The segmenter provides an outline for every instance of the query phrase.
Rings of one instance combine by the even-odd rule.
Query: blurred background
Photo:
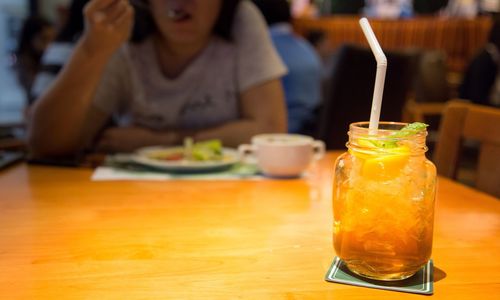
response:
[[[382,119],[397,121],[422,121],[431,124],[429,141],[432,149],[445,103],[451,99],[464,98],[481,104],[500,106],[497,87],[497,97],[490,97],[494,92],[466,81],[467,77],[478,78],[483,72],[477,61],[483,53],[489,53],[489,45],[500,44],[498,33],[492,35],[500,9],[500,0],[290,0],[291,25],[296,36],[307,42],[316,52],[321,61],[322,75],[318,80],[321,85],[321,97],[310,123],[296,131],[326,140],[329,149],[344,148],[345,140],[331,140],[332,136],[345,136],[348,121],[367,119],[369,115],[363,105],[369,105],[365,98],[371,98],[374,75],[375,64],[358,24],[360,16],[367,16],[384,50],[390,56]],[[40,72],[40,61],[45,49],[68,18],[69,0],[0,0],[0,148],[23,148],[26,107],[33,100],[31,92],[36,74]],[[488,99],[474,99],[478,93],[487,94]],[[493,76],[498,81],[498,61]],[[363,100],[363,104],[356,105],[356,99]],[[362,84],[367,81],[366,89]]]

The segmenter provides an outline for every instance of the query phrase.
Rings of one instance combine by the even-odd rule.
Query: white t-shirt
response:
[[[94,104],[100,110],[115,115],[120,126],[132,125],[155,129],[181,128],[188,129],[195,129],[213,126],[239,119],[239,100],[241,93],[249,88],[264,82],[282,77],[286,72],[286,68],[276,52],[269,37],[264,19],[253,4],[243,0],[238,7],[233,26],[233,41],[229,42],[214,36],[208,45],[176,79],[169,79],[162,75],[152,40],[148,39],[140,44],[130,44],[123,47],[110,61],[95,95]]]

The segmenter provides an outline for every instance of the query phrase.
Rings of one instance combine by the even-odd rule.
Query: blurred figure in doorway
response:
[[[394,19],[403,18],[408,18],[413,16],[413,8],[411,0],[366,0],[366,5],[364,9],[364,13],[367,17],[378,18]]]
[[[288,73],[282,80],[285,91],[288,113],[288,131],[291,133],[304,133],[308,124],[314,121],[315,116],[314,112],[319,105],[321,100],[321,84],[322,72],[321,61],[314,48],[304,39],[294,34],[290,23],[291,19],[290,6],[286,0],[254,0],[254,2],[263,14],[270,28],[270,34],[275,46],[288,69]]]
[[[40,70],[36,77],[32,88],[30,91],[31,99],[35,99],[41,96],[43,93],[55,79],[57,75],[64,65],[69,59],[74,48],[84,29],[84,24],[83,9],[89,0],[73,0],[70,5],[67,17],[65,18],[65,22],[62,26],[55,39],[47,48],[42,57]]]
[[[37,73],[39,71],[41,58],[47,46],[54,39],[54,30],[51,24],[43,18],[35,16],[26,18],[21,30],[18,47],[16,51],[16,69],[19,82],[26,94],[29,103],[32,99],[30,93],[32,87]]]

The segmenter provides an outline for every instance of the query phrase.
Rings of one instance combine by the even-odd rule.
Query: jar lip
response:
[[[349,140],[346,146],[350,149],[357,151],[373,153],[373,152],[384,153],[391,152],[391,150],[400,146],[405,145],[410,148],[411,155],[419,155],[426,152],[428,149],[425,143],[426,137],[428,134],[427,130],[419,130],[406,135],[399,136],[394,134],[407,125],[409,123],[397,122],[380,122],[376,134],[370,134],[369,129],[369,122],[363,122],[351,123],[348,134]]]
[[[392,137],[387,136],[388,133],[396,132],[410,123],[401,122],[381,121],[377,130],[377,134],[372,136],[372,138],[377,139],[383,139],[388,138],[401,140],[402,139],[406,139],[410,137],[407,137],[398,138]],[[349,125],[349,131],[361,135],[369,135],[369,121],[362,121],[360,122],[354,122]],[[426,129],[418,132],[411,136],[412,137],[425,137],[429,134]],[[395,127],[393,128],[383,128],[385,127]]]

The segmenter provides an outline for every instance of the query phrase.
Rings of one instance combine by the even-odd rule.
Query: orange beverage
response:
[[[405,123],[386,123],[382,122],[376,135],[368,135],[367,123],[351,123],[349,134],[348,152],[339,157],[336,164],[333,193],[334,235],[334,250],[352,272],[367,277],[380,280],[397,280],[406,278],[417,272],[430,258],[432,247],[436,171],[434,165],[425,158],[425,138],[427,134],[425,127],[416,129],[404,129]]]

